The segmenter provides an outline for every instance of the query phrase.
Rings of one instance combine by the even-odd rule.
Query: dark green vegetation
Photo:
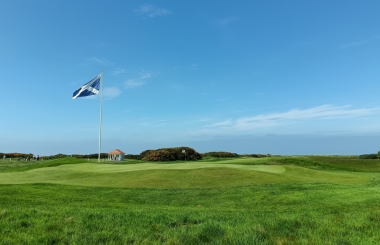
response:
[[[198,152],[193,149],[189,147],[175,147],[171,148],[163,148],[155,150],[147,150],[140,153],[141,159],[144,161],[172,161],[185,160],[185,159],[194,161],[202,159],[202,157]],[[182,152],[185,151],[185,153]]]
[[[127,154],[125,155],[125,159],[129,159],[140,160],[142,159],[141,155]]]
[[[19,158],[33,157],[33,154],[29,153],[30,154],[24,153],[1,153],[0,151],[0,157],[2,161],[4,155],[6,155],[7,158],[17,158],[21,157]]]
[[[222,174],[224,184],[238,176],[263,173],[274,177],[277,173],[251,171],[243,168],[264,165],[302,171],[303,175],[313,173],[306,181],[293,183],[287,182],[272,184],[257,183],[246,186],[229,186],[193,188],[122,188],[96,187],[44,184],[0,185],[0,244],[245,244],[380,244],[380,161],[345,157],[309,156],[305,157],[238,158],[215,161],[198,161],[193,164],[235,164],[239,168],[214,168],[201,169],[195,176],[201,180],[211,177],[206,174],[212,170],[214,175]],[[0,163],[0,172],[18,171],[19,174],[29,169],[37,171],[39,167],[55,166],[75,168],[76,164],[83,166],[88,160],[70,158],[48,161],[42,163],[29,163],[15,167],[9,167],[10,162]],[[369,179],[361,184],[338,184],[315,182],[317,175],[331,176],[335,174],[348,174]],[[191,175],[197,169],[165,170],[154,170],[134,171],[133,174],[148,172],[152,175],[168,175],[171,170],[177,174]],[[141,178],[141,183],[148,182],[146,175],[133,177],[129,171],[128,178]],[[145,163],[135,160],[130,160],[125,163],[138,166]],[[111,172],[111,165],[107,163],[104,169]],[[174,166],[180,162],[165,165]],[[182,178],[178,179],[184,182],[189,180]],[[122,167],[122,163],[114,166]],[[92,161],[97,166],[103,166]]]
[[[241,156],[254,157],[260,158],[263,157],[271,157],[271,155],[269,154],[246,154]]]
[[[360,159],[380,159],[380,151],[376,154],[364,154],[359,156]]]
[[[216,158],[224,158],[247,157],[253,157],[257,158],[266,157],[270,157],[270,154],[251,154],[239,155],[235,153],[227,152],[209,152],[200,154],[193,149],[188,147],[173,147],[171,148],[163,148],[155,150],[146,150],[137,155],[131,154],[126,154],[125,159],[139,160],[150,161],[179,161],[187,159],[187,160],[194,161],[199,160],[203,158],[207,159]],[[74,157],[80,159],[98,159],[98,153],[94,154],[89,154],[85,155],[77,154],[67,155],[63,154],[59,154],[48,156],[40,156],[41,159],[47,160],[51,160],[69,157]],[[18,153],[0,153],[1,159],[5,154],[9,158],[19,158],[19,156],[23,160],[28,157],[30,157],[29,160],[34,154]],[[100,153],[100,159],[108,159],[108,154],[106,153]],[[363,155],[365,159],[378,159],[376,158],[366,156],[368,155]],[[185,149],[186,153],[183,152]]]
[[[239,155],[235,153],[225,152],[208,152],[206,153],[201,153],[202,157],[217,158],[228,158],[239,157]]]

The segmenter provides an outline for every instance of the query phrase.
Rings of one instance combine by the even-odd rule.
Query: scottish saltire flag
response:
[[[98,94],[100,89],[100,85],[102,77],[102,74],[99,74],[99,75],[87,83],[76,90],[73,94],[73,99],[75,99],[78,97],[84,97]]]

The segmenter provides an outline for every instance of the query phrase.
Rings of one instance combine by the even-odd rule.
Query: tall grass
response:
[[[326,159],[318,161],[310,157],[299,157],[292,161],[285,158],[271,159],[271,164],[295,165],[336,171],[332,167],[350,168],[352,174],[369,176],[373,179],[366,184],[352,185],[305,183],[285,183],[239,187],[201,188],[182,189],[176,188],[158,189],[90,187],[46,184],[8,185],[0,185],[0,244],[380,244],[380,173],[372,172],[355,172],[351,169],[368,170],[359,168],[362,162],[345,165],[340,162]],[[28,166],[21,166],[20,169],[3,169],[0,171],[24,171]],[[68,162],[46,162],[48,166],[74,162],[66,160]]]
[[[14,158],[10,161],[9,157],[8,159],[7,157],[6,161],[0,160],[0,172],[19,172],[31,170],[46,167],[53,167],[62,165],[67,164],[71,164],[89,162],[87,159],[65,158],[56,159],[52,160],[36,161],[38,160],[24,161],[25,160],[18,161]],[[95,162],[95,160],[91,159],[90,162]]]
[[[378,209],[380,202],[380,192],[377,184],[349,187],[340,185],[318,184],[282,184],[220,189],[130,189],[83,187],[35,184],[18,186],[0,186],[0,244],[184,244],[374,244],[380,242],[380,213]]]

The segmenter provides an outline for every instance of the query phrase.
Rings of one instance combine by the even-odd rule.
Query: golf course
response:
[[[225,158],[206,158],[196,161],[150,162],[139,160],[127,160],[119,162],[90,160],[66,157],[52,160],[23,162],[15,160],[0,161],[0,244],[376,244],[380,242],[380,159],[361,159],[348,156],[279,156],[260,158],[247,157]]]

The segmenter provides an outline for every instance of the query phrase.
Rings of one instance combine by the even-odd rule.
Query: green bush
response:
[[[364,155],[360,155],[359,158],[362,159],[378,159],[379,157],[379,155],[377,154],[362,154]]]
[[[202,157],[207,157],[224,158],[228,158],[239,157],[239,155],[235,153],[225,152],[209,152],[205,153],[201,153]]]
[[[67,157],[70,155],[67,155],[59,153],[59,154],[48,156],[40,156],[41,159],[44,159],[49,160],[61,158]]]
[[[185,160],[185,154],[181,152],[184,150],[186,151],[186,159],[194,161],[202,159],[202,156],[197,152],[193,149],[188,147],[177,147],[173,148],[163,148],[155,150],[147,150],[140,153],[141,159],[144,161],[170,161]]]
[[[80,159],[82,158],[87,159],[89,158],[94,159],[98,159],[98,153],[94,153],[94,154],[83,155],[79,154],[72,154],[72,158],[73,157]],[[103,159],[108,157],[108,153],[100,153],[100,158]]]
[[[18,157],[24,158],[29,157],[27,156],[33,157],[33,154],[32,153],[26,154],[28,153],[0,153],[0,158],[2,159],[5,154],[7,158],[20,158]]]
[[[269,154],[248,154],[244,156],[259,158],[264,157],[271,157],[271,155]]]
[[[84,158],[89,158],[98,159],[98,153],[94,153],[96,154],[92,154],[84,155]],[[101,159],[108,158],[108,153],[100,153],[100,157]]]
[[[141,160],[142,159],[141,155],[126,154],[124,158],[126,159]]]

